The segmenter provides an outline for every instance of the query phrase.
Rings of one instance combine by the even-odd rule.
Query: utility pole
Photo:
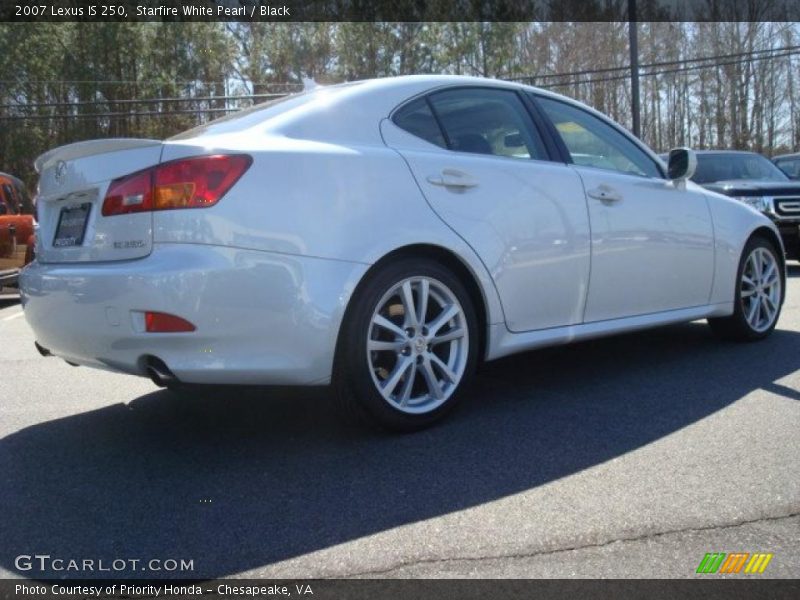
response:
[[[640,108],[639,85],[638,31],[636,11],[636,0],[628,0],[629,26],[629,37],[631,84],[632,122],[634,135],[640,138]]]

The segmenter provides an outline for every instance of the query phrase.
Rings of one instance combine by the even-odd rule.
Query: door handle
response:
[[[431,184],[446,187],[465,189],[478,186],[478,181],[473,178],[469,174],[459,170],[453,169],[443,169],[439,175],[431,175],[427,177],[427,181]]]
[[[610,204],[618,202],[622,200],[622,195],[611,187],[606,185],[600,185],[598,187],[588,191],[587,195],[606,204]]]

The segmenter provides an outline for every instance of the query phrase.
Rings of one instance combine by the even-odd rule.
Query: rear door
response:
[[[509,330],[522,331],[580,323],[582,316],[589,274],[589,230],[586,203],[579,176],[565,164],[551,160],[551,154],[522,95],[510,88],[458,87],[435,92],[406,104],[381,124],[385,141],[404,156],[429,204],[440,217],[472,246],[485,264],[497,287]]]
[[[547,97],[535,98],[553,125],[585,187],[591,226],[592,261],[591,277],[584,321],[591,322],[705,305],[709,302],[714,270],[714,237],[710,211],[704,193],[688,189],[681,189],[665,178],[657,163],[625,134],[603,119],[574,105]]]
[[[101,214],[104,197],[109,185],[113,180],[159,164],[162,145],[160,141],[137,139],[111,139],[82,142],[52,150],[38,159],[36,164],[40,175],[38,203],[39,226],[37,237],[37,257],[40,262],[49,263],[126,260],[147,256],[152,250],[153,229],[152,212],[132,213],[105,217]]]

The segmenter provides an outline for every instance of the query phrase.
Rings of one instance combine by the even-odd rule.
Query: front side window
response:
[[[520,159],[548,160],[545,147],[522,101],[514,91],[509,90],[478,88],[459,88],[432,93],[429,97],[429,101],[442,128],[449,148],[455,151]]]
[[[613,127],[588,112],[560,101],[538,96],[536,100],[553,123],[569,153],[573,164],[617,171],[628,174],[661,178],[662,174],[654,161],[634,143]]]

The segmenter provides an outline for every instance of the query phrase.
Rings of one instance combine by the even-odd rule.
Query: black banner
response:
[[[643,22],[687,21],[789,22],[800,21],[800,3],[796,0],[87,0],[0,0],[0,21],[18,22],[59,21],[112,21],[125,22],[148,21],[243,21],[290,22],[316,21],[381,22],[465,22],[562,21],[579,22],[628,21],[628,1],[636,3],[637,20]]]
[[[759,598],[778,600],[800,597],[800,583],[794,580],[569,580],[263,580],[228,579],[213,581],[176,581],[172,582],[139,580],[114,581],[110,580],[52,581],[0,580],[0,598],[19,600],[68,600],[143,599],[188,600],[201,597],[205,600],[228,599],[246,600],[254,598],[303,598],[317,600],[499,600],[510,599],[529,600],[540,598],[572,600],[588,598],[667,600],[715,599],[726,600]]]

